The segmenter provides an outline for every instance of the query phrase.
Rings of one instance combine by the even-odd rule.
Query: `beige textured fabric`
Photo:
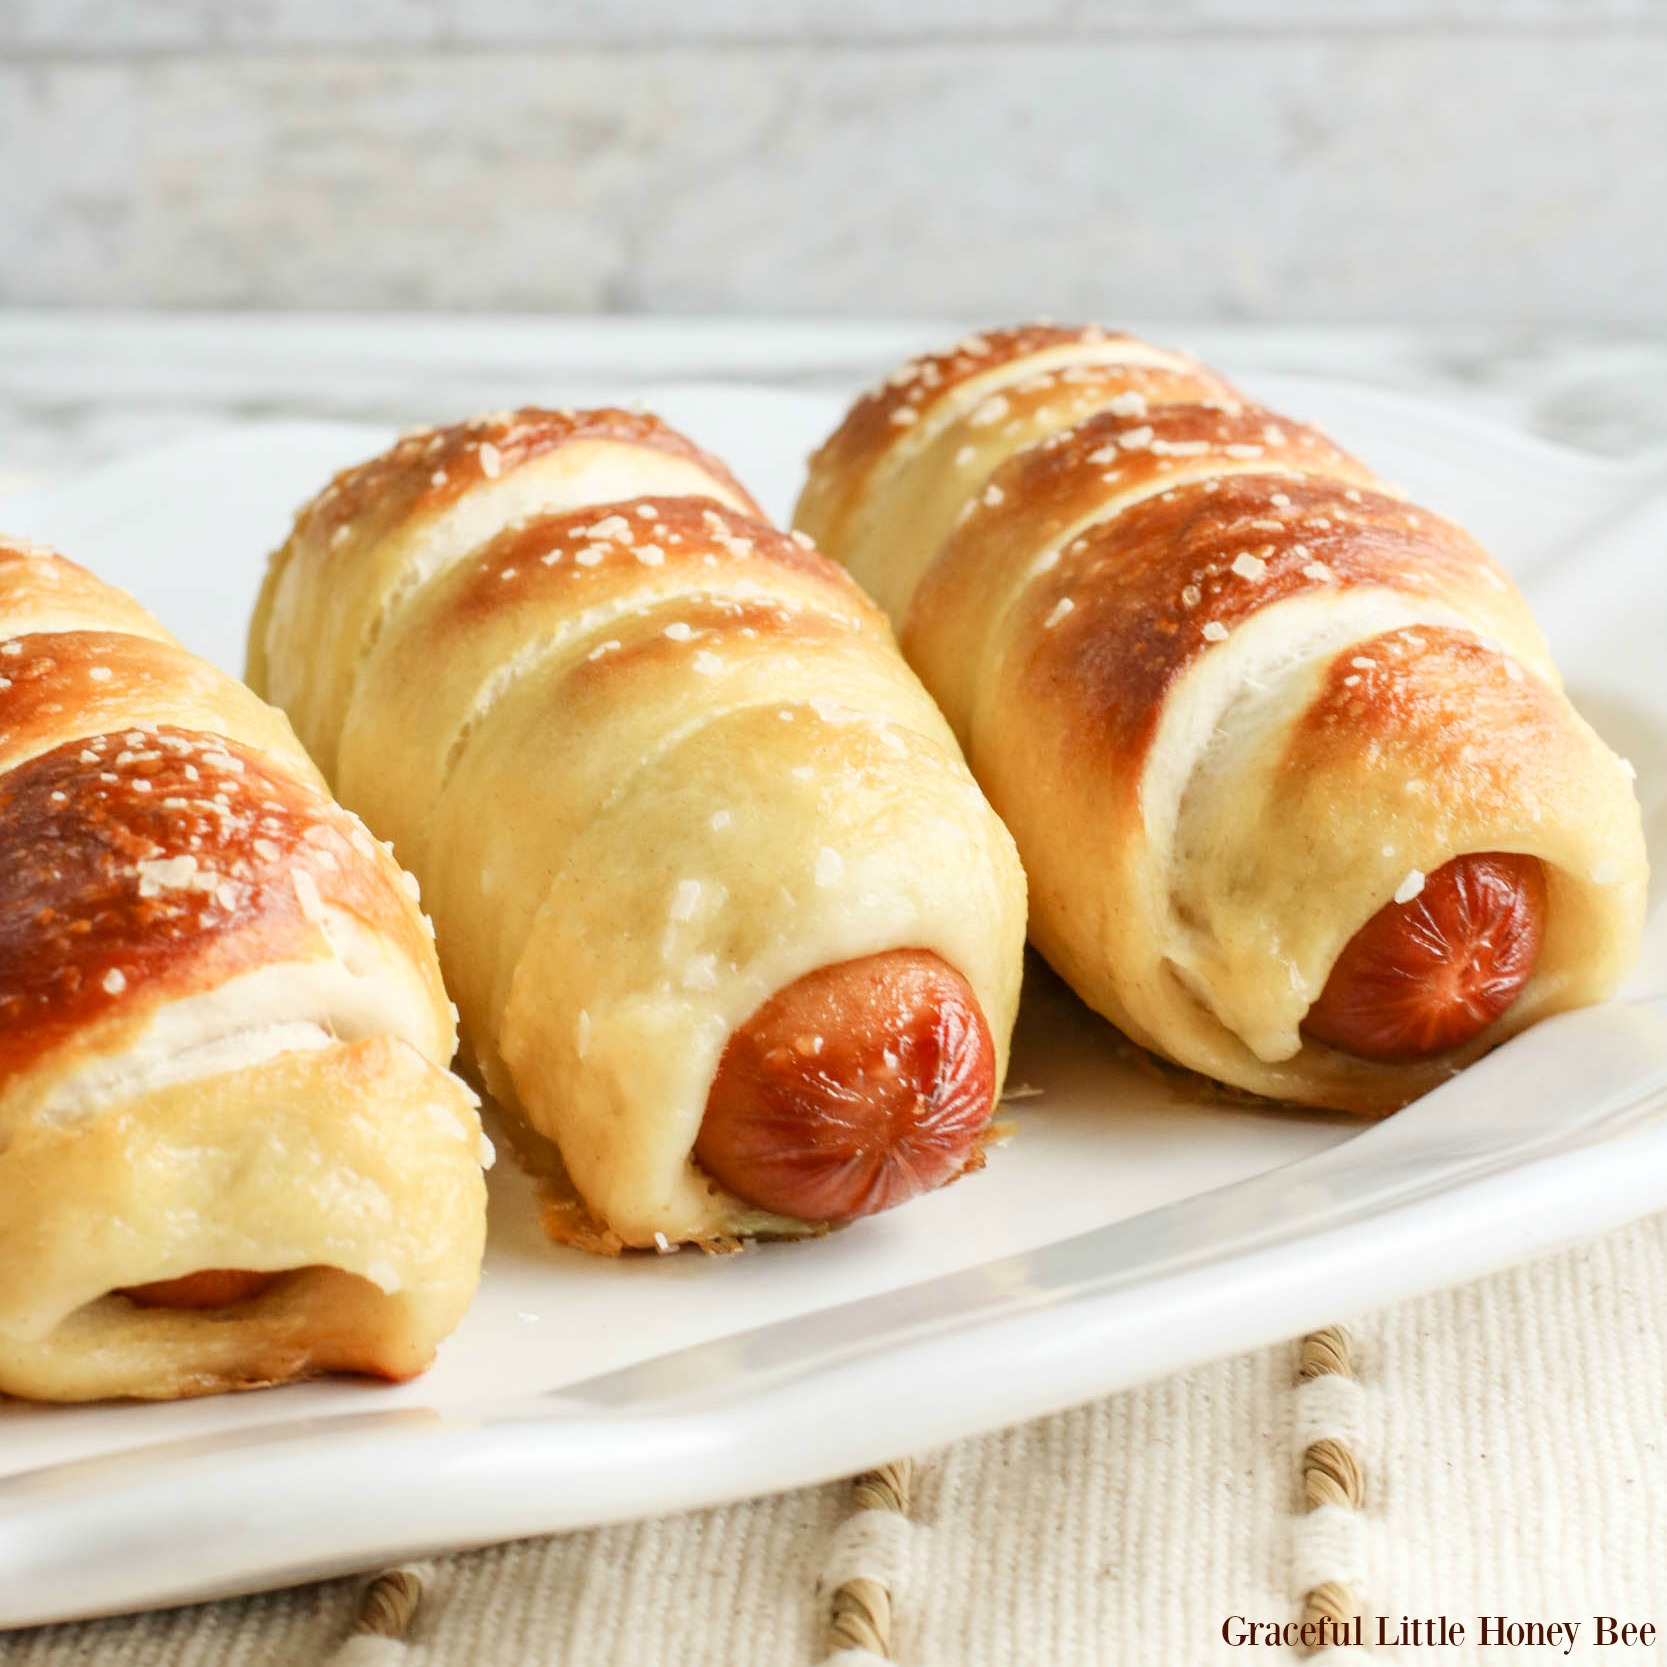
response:
[[[1365,1517],[1367,1562],[1381,1607],[1390,1611],[1437,1596],[1522,1616],[1582,1616],[1602,1612],[1667,1624],[1667,1221],[1658,1218],[1570,1253],[1397,1309],[1375,1320],[1365,1333],[1363,1370],[1378,1416],[1366,1427],[1363,1458],[1371,1478]]]
[[[1387,1613],[1589,1618],[1572,1660],[1653,1659],[1647,1651],[1591,1652],[1589,1617],[1596,1612],[1667,1623],[1667,1436],[1667,1216],[1511,1272],[1370,1316],[1350,1326],[1358,1390],[1295,1388],[1296,1344],[1216,1364],[1032,1424],[918,1457],[908,1532],[852,1546],[850,1489],[841,1483],[712,1511],[508,1546],[439,1562],[406,1647],[377,1645],[367,1658],[394,1667],[589,1667],[787,1667],[824,1661],[827,1583],[873,1555],[893,1559],[893,1654],[914,1667],[1080,1667],[1247,1659],[1220,1642],[1227,1614],[1291,1620],[1334,1544],[1367,1607]],[[142,1618],[41,1630],[0,1639],[0,1667],[288,1667],[326,1660],[349,1634],[361,1583],[342,1580],[282,1594]],[[1341,1431],[1364,1465],[1363,1510],[1333,1538],[1301,1512],[1300,1456],[1305,1442]],[[1541,1656],[1466,1647],[1438,1653],[1443,1663],[1539,1660]],[[1296,1659],[1279,1650],[1256,1650],[1258,1662]]]

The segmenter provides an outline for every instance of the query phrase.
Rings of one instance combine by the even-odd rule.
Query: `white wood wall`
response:
[[[1034,313],[1649,330],[1667,327],[1667,0],[915,0],[0,0],[0,303],[46,305],[533,309],[997,316]]]

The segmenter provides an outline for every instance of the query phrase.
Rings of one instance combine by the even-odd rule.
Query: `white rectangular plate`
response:
[[[492,1237],[479,1299],[426,1378],[398,1389],[338,1381],[174,1405],[44,1409],[0,1402],[0,1626],[70,1618],[272,1586],[431,1550],[678,1509],[805,1483],[1057,1407],[1492,1267],[1667,1204],[1667,1136],[1634,1090],[1667,1062],[1659,1017],[1621,1007],[1540,1028],[1470,1074],[1477,1088],[1444,1125],[1441,1097],[1373,1132],[1335,1115],[1235,1108],[1179,1095],[1044,972],[1028,986],[1011,1081],[1043,1090],[1009,1107],[1019,1132],[980,1175],[900,1211],[810,1244],[760,1246],[740,1256],[593,1259],[549,1245],[537,1230],[531,1188],[506,1160],[492,1174]],[[1251,386],[1278,408],[1318,421],[1417,497],[1468,524],[1521,577],[1549,630],[1576,702],[1638,769],[1656,872],[1667,866],[1666,483],[1644,469],[1597,461],[1398,397],[1322,381],[1262,377]],[[235,672],[264,554],[284,537],[290,511],[334,470],[383,446],[380,429],[288,422],[244,428],[125,463],[26,503],[0,504],[0,528],[46,539],[148,602],[190,644]],[[677,386],[645,397],[732,465],[776,515],[787,514],[805,453],[839,418],[836,399],[744,388]],[[1667,928],[1657,888],[1645,956],[1626,993],[1635,1002],[1667,998]],[[1268,1171],[1336,1147],[1323,1164],[1286,1182]]]

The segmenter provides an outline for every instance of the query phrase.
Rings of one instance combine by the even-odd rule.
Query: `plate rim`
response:
[[[872,1449],[853,1436],[836,1475],[882,1459],[901,1447],[933,1446],[985,1429],[1038,1416],[1207,1360],[1266,1344],[1333,1315],[1321,1284],[1349,1254],[1359,1262],[1348,1305],[1358,1309],[1452,1283],[1448,1275],[1399,1281],[1370,1251],[1379,1217],[1342,1226],[1321,1271],[1285,1281],[1274,1304],[1267,1295],[1224,1309],[1216,1339],[1139,1368],[1109,1367],[1084,1390],[1080,1382],[992,1418],[985,1414],[942,1420],[919,1440],[899,1441],[889,1434]],[[733,1466],[726,1481],[698,1485],[688,1480],[653,1499],[623,1494],[599,1513],[594,1504],[572,1520],[546,1518],[462,1541],[429,1535],[406,1547],[384,1536],[374,1552],[361,1542],[321,1562],[284,1565],[209,1582],[152,1580],[144,1593],[131,1585],[111,1601],[80,1599],[41,1610],[0,1593],[0,1628],[92,1617],[260,1590],[356,1569],[380,1557],[571,1529],[670,1509],[681,1510],[824,1480],[829,1473],[824,1453],[809,1474],[775,1460],[767,1478]],[[1465,1184],[1472,1209],[1444,1226],[1451,1237],[1474,1236],[1480,1206],[1503,1211],[1503,1200],[1546,1163],[1559,1165],[1554,1200],[1563,1208],[1538,1212],[1526,1237],[1500,1231],[1492,1243],[1499,1253],[1467,1259],[1461,1278],[1468,1279],[1647,1214],[1665,1202],[1647,1180],[1667,1154],[1667,1128],[1652,1128],[1579,1154],[1583,1172],[1618,1184],[1569,1196],[1566,1155]],[[1396,424],[1434,419],[1497,455],[1508,450],[1517,468],[1554,463],[1569,474],[1619,486],[1654,479],[1653,460],[1608,458],[1520,430],[1487,415],[1375,384],[1305,372],[1248,371],[1242,378],[1248,387],[1327,388],[1383,409]],[[0,1479],[0,1547],[15,1546],[11,1568],[27,1568],[27,1554],[38,1545],[32,1530],[89,1488],[86,1507],[75,1519],[83,1530],[125,1501],[154,1500],[167,1493],[170,1535],[180,1544],[195,1471],[173,1482],[139,1479],[94,1489],[96,1479],[144,1468],[148,1448],[142,1445],[65,1463],[74,1477],[26,1471]],[[333,1438],[344,1421],[363,1416],[404,1427],[414,1409],[403,1407],[365,1415],[341,1414],[226,1432],[213,1474],[196,1503],[199,1535],[212,1534],[217,1510],[279,1460],[299,1492],[304,1479],[314,1500],[344,1491],[342,1455]],[[113,476],[141,476],[162,461],[247,442],[252,433],[350,431],[373,441],[393,425],[287,416],[224,424],[0,502],[0,527],[13,516],[52,515],[77,496],[106,489]],[[467,1478],[535,1477],[527,1459],[526,1421],[504,1426],[475,1412],[435,1410],[427,1428],[433,1475],[449,1478],[461,1498]],[[830,403],[830,392],[700,377],[658,384],[633,378],[617,385],[646,400],[666,393],[739,395],[751,400]],[[770,1445],[755,1438],[757,1419],[742,1418],[729,1433],[684,1419],[674,1432],[698,1455],[729,1460],[751,1448],[755,1457]],[[1269,1252],[1271,1268],[1329,1242],[1324,1232]],[[373,1439],[354,1474],[372,1494],[384,1445]],[[1006,1326],[1042,1326],[1048,1316],[1025,1310],[987,1328],[992,1337]],[[649,1421],[630,1417],[612,1424],[638,1438],[652,1430]],[[548,1487],[569,1456],[552,1454],[553,1468],[536,1472],[536,1485]],[[396,1472],[412,1451],[404,1434],[391,1444]],[[1440,1241],[1440,1215],[1424,1227]],[[224,1451],[241,1454],[238,1464],[227,1466]],[[316,1451],[296,1456],[311,1441]]]

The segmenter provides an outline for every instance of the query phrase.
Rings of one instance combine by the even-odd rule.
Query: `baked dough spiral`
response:
[[[950,719],[980,782],[1015,836],[1031,882],[1033,940],[1086,1001],[1147,1047],[1217,1079],[1267,1096],[1366,1112],[1393,1110],[1536,1018],[1611,994],[1637,951],[1647,879],[1641,817],[1628,770],[1572,708],[1524,598],[1474,541],[1447,519],[1409,504],[1316,430],[1256,406],[1191,358],[1100,329],[1036,325],[988,332],[910,362],[860,402],[814,458],[795,521],[887,608],[907,655]],[[1338,990],[1357,971],[1409,1011],[1370,1011],[1359,989]],[[1463,1023],[1418,1012],[1449,997],[1469,1007]]]
[[[472,1095],[447,1069],[455,1033],[427,926],[397,864],[330,796],[281,715],[182,647],[133,599],[40,545],[0,539],[0,1391],[39,1399],[174,1398],[349,1369],[400,1380],[422,1371],[473,1295],[484,1245],[483,1143]]]
[[[975,785],[941,716],[898,654],[883,616],[808,543],[771,528],[725,468],[654,417],[606,410],[512,412],[409,436],[384,456],[343,474],[306,508],[272,563],[250,636],[250,679],[288,713],[341,794],[422,878],[473,1066],[519,1127],[553,1142],[585,1213],[553,1220],[553,1230],[593,1248],[729,1242],[752,1233],[798,1234],[899,1202],[974,1167],[1003,1070],[1021,970],[1025,889],[1011,841]]]

